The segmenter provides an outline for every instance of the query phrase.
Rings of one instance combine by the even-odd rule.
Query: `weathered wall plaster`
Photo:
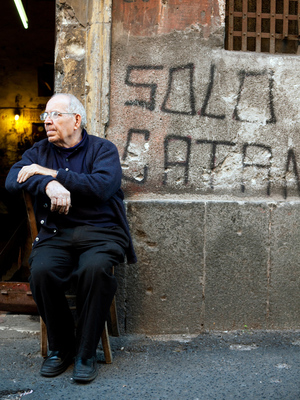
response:
[[[224,29],[220,37],[221,22],[217,15],[213,18],[220,23],[207,37],[200,30],[195,32],[188,17],[183,33],[170,28],[177,25],[169,20],[168,32],[145,38],[144,25],[140,35],[128,25],[130,12],[125,10],[133,5],[119,1],[115,7],[112,55],[111,121],[108,133],[110,139],[117,143],[121,154],[127,191],[132,195],[138,192],[146,193],[177,194],[189,193],[196,194],[274,197],[284,198],[300,194],[298,186],[297,157],[299,152],[298,125],[297,82],[299,78],[299,60],[298,56],[231,52],[223,50]],[[141,4],[142,9],[150,7],[152,14],[160,9],[154,2]],[[195,10],[191,16],[198,18],[197,7],[193,3]],[[122,19],[117,7],[123,7]],[[209,11],[214,7],[206,2]],[[211,23],[211,18],[204,25]]]
[[[91,0],[84,2],[73,0],[68,1],[57,0],[57,39],[55,56],[56,74],[56,92],[70,92],[77,96],[87,108],[87,127],[97,135],[104,137],[106,128],[109,122],[110,63],[111,41],[111,0]]]
[[[242,329],[246,324],[248,328],[275,329],[300,328],[299,300],[300,252],[298,248],[300,219],[299,210],[300,188],[298,170],[299,147],[298,130],[298,106],[299,56],[232,52],[224,51],[224,18],[225,0],[202,0],[197,2],[186,0],[119,0],[112,3],[112,20],[110,113],[93,127],[91,118],[89,124],[91,134],[102,132],[118,146],[123,169],[127,209],[139,261],[137,265],[116,269],[120,285],[118,297],[121,323],[124,331],[134,333],[196,333],[206,329]],[[58,16],[61,31],[57,46],[57,87],[70,90],[86,101],[89,116],[95,115],[94,102],[101,107],[98,96],[108,96],[106,76],[103,91],[101,67],[109,61],[101,56],[94,59],[89,50],[99,45],[97,55],[105,48],[98,33],[91,36],[99,41],[88,41],[78,20],[73,29],[62,24],[66,19],[66,2],[61,1]],[[93,69],[89,76],[79,60],[71,59],[67,45],[77,43],[83,45],[86,40],[86,68]],[[79,1],[72,0],[75,18],[78,11]],[[101,11],[93,23],[101,20],[109,24]]]

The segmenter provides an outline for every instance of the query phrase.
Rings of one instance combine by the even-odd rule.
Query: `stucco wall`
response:
[[[299,181],[297,160],[299,156],[298,115],[299,101],[297,95],[300,70],[298,56],[232,52],[224,51],[224,1],[156,0],[126,0],[112,3],[112,29],[109,119],[105,135],[118,146],[124,174],[123,185],[125,191],[128,214],[139,260],[138,264],[118,269],[120,321],[125,332],[146,333],[196,333],[206,329],[278,328],[282,329],[299,328],[299,221]],[[86,62],[94,64],[92,54],[86,54]],[[83,82],[78,82],[81,87],[80,96],[84,96]],[[75,79],[68,74],[69,83]]]

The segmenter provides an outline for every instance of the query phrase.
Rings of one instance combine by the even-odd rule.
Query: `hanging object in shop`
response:
[[[22,2],[22,0],[14,0],[15,4],[22,22],[25,29],[29,28],[28,27],[28,19],[24,8]]]
[[[16,121],[19,120],[21,113],[21,109],[20,108],[16,108],[14,112],[15,115],[14,118]]]

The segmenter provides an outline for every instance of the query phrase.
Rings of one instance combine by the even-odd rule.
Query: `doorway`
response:
[[[46,137],[43,125],[39,118],[54,90],[54,57],[55,35],[55,0],[22,0],[28,19],[28,29],[24,28],[13,0],[5,0],[1,5],[2,16],[0,30],[0,162],[0,280],[19,280],[26,279],[28,272],[28,266],[22,264],[23,253],[29,250],[26,243],[27,231],[24,205],[21,197],[11,196],[5,189],[5,178],[11,166],[20,159],[24,151],[36,141]]]

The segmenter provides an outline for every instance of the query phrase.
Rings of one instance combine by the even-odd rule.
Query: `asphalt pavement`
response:
[[[300,331],[260,331],[212,332],[193,336],[183,335],[148,336],[138,335],[124,335],[118,338],[111,338],[114,359],[112,364],[105,364],[101,345],[97,353],[99,373],[97,378],[89,384],[77,384],[72,379],[72,366],[63,374],[55,378],[47,378],[40,376],[39,372],[42,360],[39,350],[39,318],[25,315],[0,314],[0,400],[78,400],[92,399],[115,400],[158,400],[162,399],[179,400],[229,400],[233,399],[252,400],[300,400]]]

